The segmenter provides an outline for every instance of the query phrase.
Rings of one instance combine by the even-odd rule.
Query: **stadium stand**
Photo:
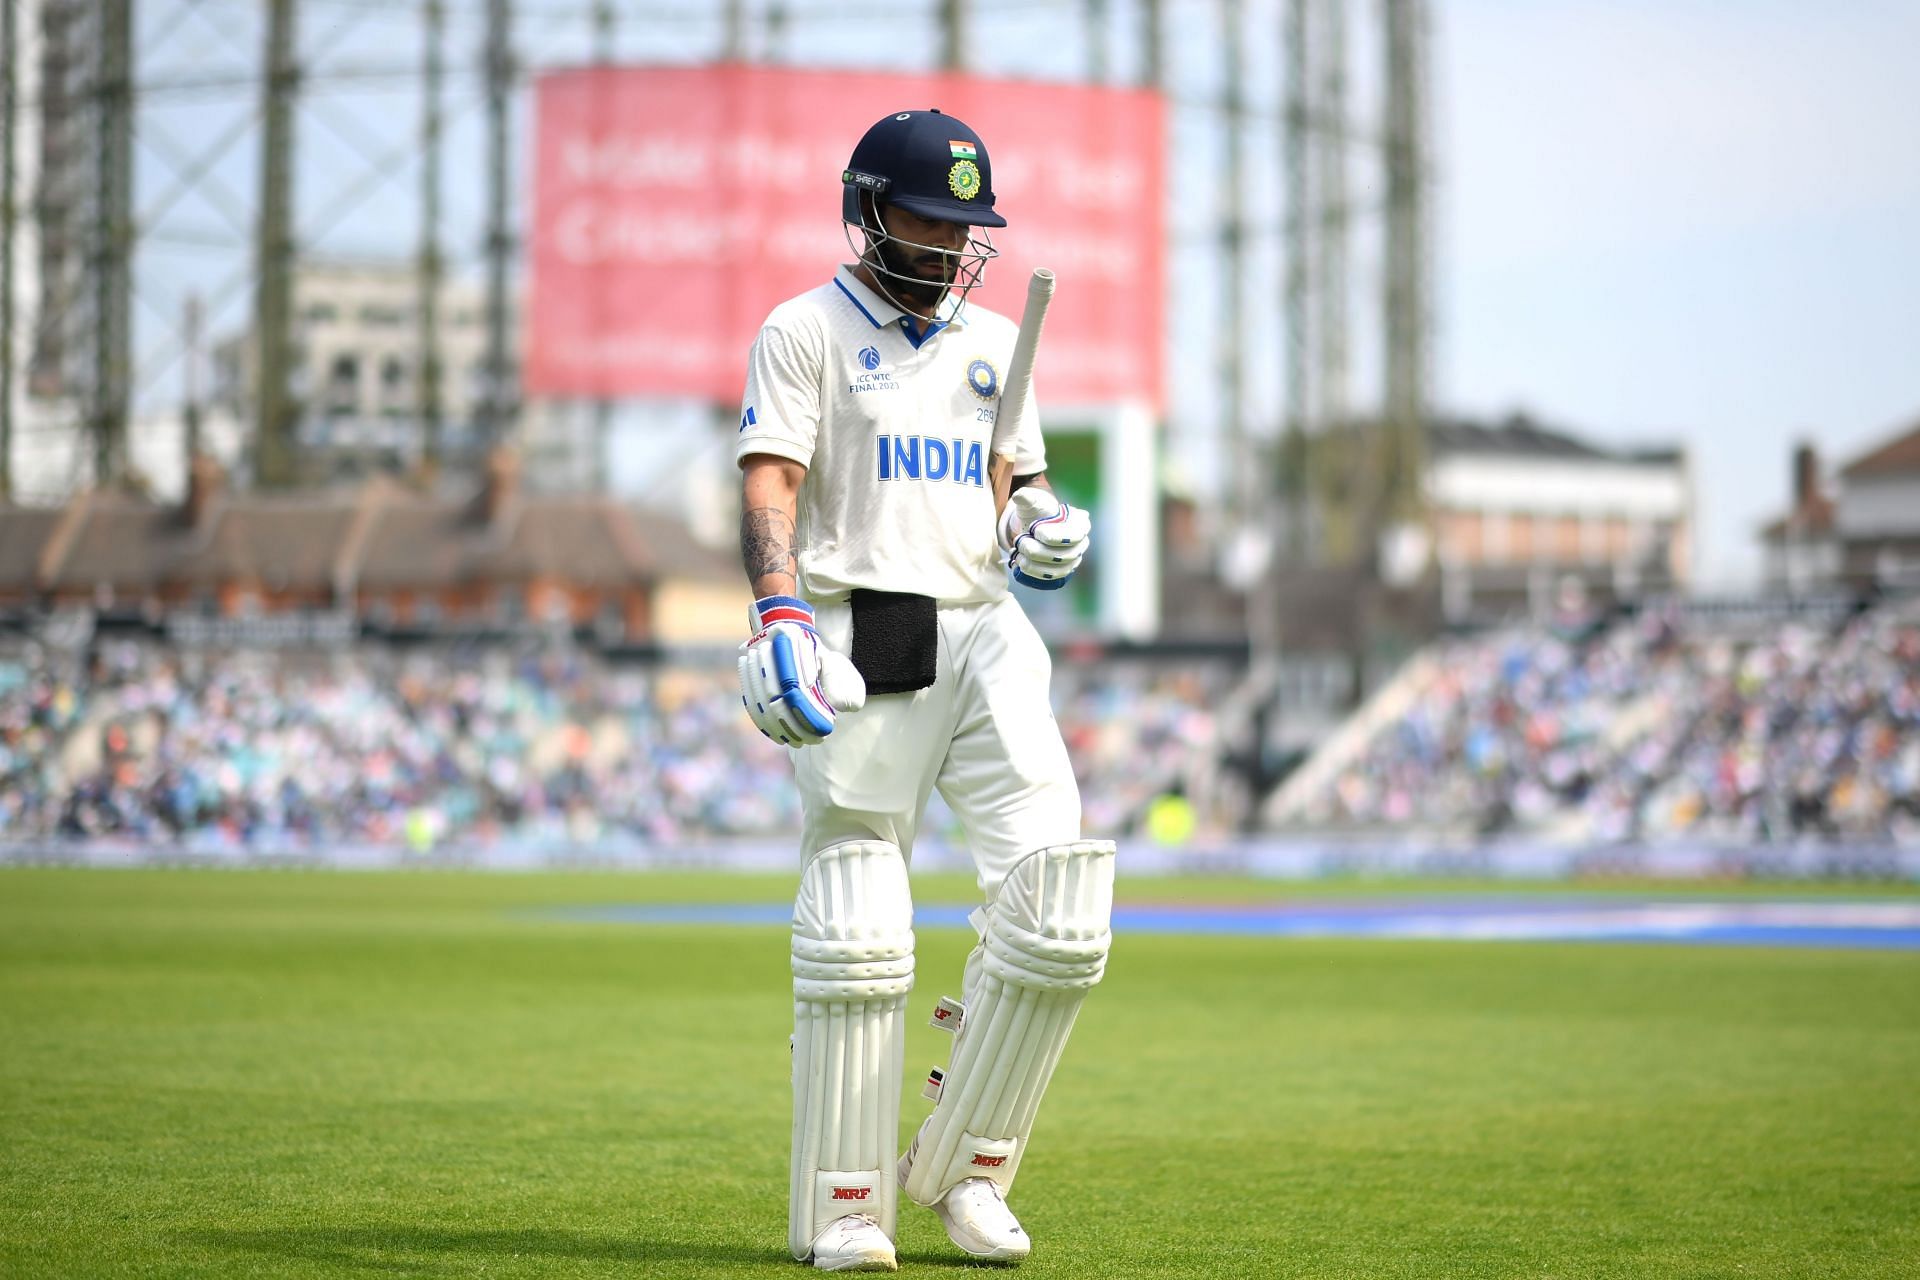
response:
[[[781,837],[797,816],[786,760],[739,715],[729,667],[616,660],[568,642],[473,640],[405,646],[372,641],[274,650],[185,647],[153,635],[67,646],[21,637],[0,641],[0,842],[122,842],[191,851],[303,850],[341,844],[420,850],[513,843],[541,849],[652,848]],[[1835,596],[1821,600],[1654,603],[1595,622],[1572,619],[1442,640],[1422,651],[1341,726],[1260,810],[1262,831],[1277,838],[1415,837],[1459,845],[1506,839],[1581,847],[1682,842],[1753,846],[1920,842],[1920,598],[1863,605]],[[1055,708],[1081,780],[1088,830],[1169,843],[1230,837],[1251,807],[1234,761],[1240,664],[1064,655],[1056,663]],[[936,795],[922,836],[956,846],[964,834]]]
[[[398,845],[424,852],[445,844],[507,840],[576,848],[621,841],[662,845],[790,833],[798,817],[785,754],[758,735],[740,712],[731,668],[618,665],[574,646],[391,648],[365,644],[334,651],[194,650],[152,641],[106,639],[85,655],[26,640],[0,650],[0,840],[120,840],[204,850],[313,848],[332,843]],[[1127,831],[1181,770],[1212,757],[1210,709],[1228,675],[1188,664],[1173,672],[1139,664],[1065,665],[1056,687],[1059,716],[1081,774],[1090,829]],[[937,800],[924,830],[958,839],[958,829]]]
[[[1843,604],[1657,604],[1586,629],[1529,627],[1442,642],[1428,651],[1422,685],[1364,738],[1328,745],[1345,756],[1312,760],[1305,771],[1316,784],[1283,789],[1267,815],[1280,828],[1436,831],[1482,837],[1521,833],[1567,843],[1706,839],[1745,843],[1920,839],[1920,606],[1908,599],[1854,612]]]

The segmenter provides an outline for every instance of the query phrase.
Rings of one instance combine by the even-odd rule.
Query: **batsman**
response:
[[[1090,519],[1050,491],[1041,428],[1024,382],[1040,313],[1029,305],[1027,329],[967,300],[995,254],[988,229],[1001,228],[986,144],[962,121],[934,110],[894,113],[864,133],[843,173],[843,221],[852,259],[825,283],[774,308],[751,349],[736,455],[743,481],[742,555],[756,598],[738,666],[745,709],[766,735],[790,748],[804,812],[791,955],[794,1007],[789,1245],[794,1256],[824,1270],[894,1270],[898,1195],[933,1210],[958,1248],[977,1258],[1017,1262],[1032,1246],[1008,1204],[1040,1105],[1087,992],[1100,981],[1108,956],[1115,846],[1082,838],[1079,792],[1049,700],[1050,656],[1008,585],[1043,591],[1063,587],[1089,550]],[[935,1106],[903,1155],[898,1149],[905,1018],[916,971],[908,868],[925,802],[935,787],[964,825],[982,896],[959,1000],[941,999],[934,1025],[957,1029]]]

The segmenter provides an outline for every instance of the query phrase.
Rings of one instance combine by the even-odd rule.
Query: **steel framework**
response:
[[[217,368],[239,367],[253,483],[275,485],[325,478],[303,434],[315,390],[303,384],[302,268],[319,260],[377,257],[411,274],[411,408],[421,468],[472,464],[479,449],[515,440],[523,414],[514,347],[519,127],[515,115],[529,67],[618,59],[622,35],[685,58],[784,55],[801,25],[848,19],[825,0],[731,0],[702,9],[649,0],[36,0],[38,86],[31,102],[0,101],[10,137],[19,110],[35,113],[40,161],[30,193],[0,173],[0,231],[30,201],[36,296],[23,306],[10,280],[0,326],[32,333],[25,369],[0,345],[0,491],[8,484],[11,383],[72,406],[72,430],[86,433],[86,480],[109,481],[129,468],[128,429],[138,414],[221,404],[200,386],[197,364],[210,340]],[[1380,0],[1383,101],[1378,129],[1354,127],[1348,64],[1361,14],[1349,0],[1217,0],[1217,35],[1166,0],[1036,0],[1083,29],[1081,74],[1114,79],[1127,66],[1189,120],[1202,115],[1223,142],[1212,225],[1185,231],[1210,257],[1221,300],[1209,327],[1231,504],[1240,527],[1270,535],[1293,563],[1327,554],[1336,543],[1359,557],[1416,492],[1427,362],[1423,0]],[[1354,289],[1349,240],[1374,211],[1353,208],[1348,174],[1375,156],[1385,170],[1382,418],[1392,425],[1369,448],[1344,450],[1346,474],[1316,463],[1326,436],[1355,424],[1348,393]],[[990,24],[1024,6],[1009,0],[924,0],[916,12],[933,65],[991,71]],[[484,352],[472,367],[449,367],[447,283],[465,273],[483,279]],[[1255,410],[1247,386],[1259,376],[1243,335],[1279,335],[1278,410]],[[570,408],[595,459],[574,473],[605,477],[614,405],[601,399]],[[1256,128],[1280,134],[1280,217],[1247,212],[1259,195]],[[1253,266],[1271,249],[1281,270],[1277,297],[1257,288]],[[1269,99],[1256,48],[1278,59],[1278,93]],[[474,388],[470,419],[450,420],[450,393]],[[375,93],[401,96],[371,120],[358,104]],[[1196,38],[1221,41],[1200,60],[1190,56]],[[8,66],[23,42],[7,30]]]

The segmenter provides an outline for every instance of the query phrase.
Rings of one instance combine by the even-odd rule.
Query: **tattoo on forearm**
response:
[[[783,574],[797,579],[797,539],[794,521],[785,511],[774,507],[763,507],[748,510],[743,514],[741,526],[741,547],[743,562],[750,582],[757,582],[765,576]]]

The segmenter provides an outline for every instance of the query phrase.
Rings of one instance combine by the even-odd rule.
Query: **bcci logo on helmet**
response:
[[[869,346],[862,349],[858,354],[858,358],[862,367],[870,371],[878,368],[881,362],[881,355],[875,346]]]
[[[967,382],[972,391],[983,399],[992,399],[998,391],[997,372],[992,364],[981,358],[976,358],[970,364],[967,371]]]
[[[976,163],[970,159],[957,159],[950,167],[948,177],[948,185],[953,194],[960,199],[970,201],[980,193],[982,186],[982,176]]]

